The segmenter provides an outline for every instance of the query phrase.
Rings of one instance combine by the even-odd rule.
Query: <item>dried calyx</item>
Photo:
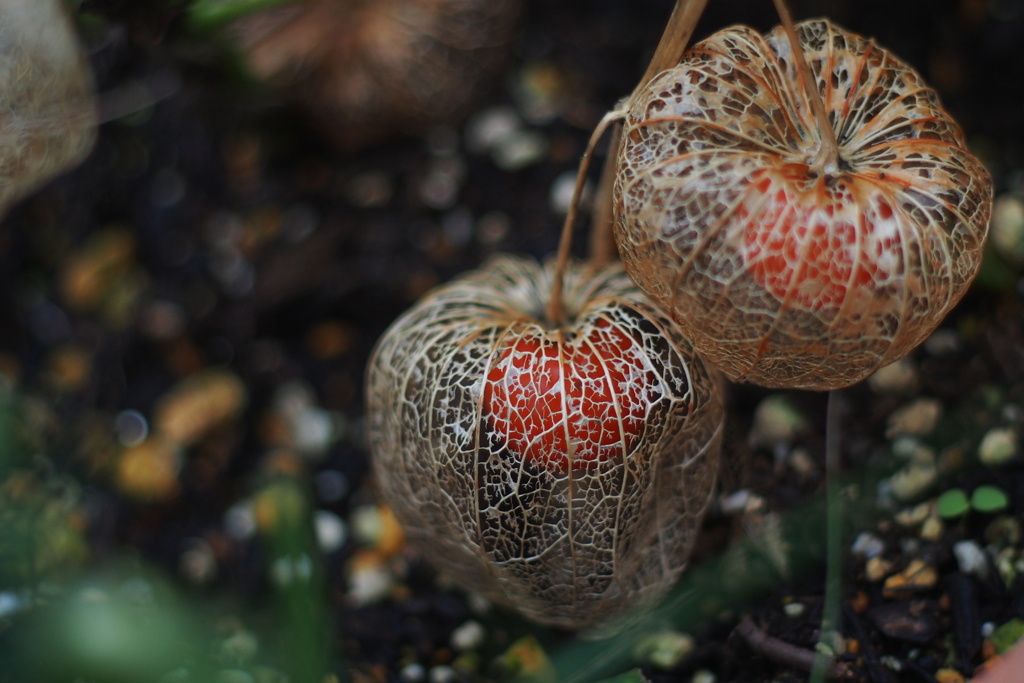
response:
[[[547,302],[555,265],[506,255],[430,293],[386,331],[371,359],[367,382],[370,443],[381,491],[412,539],[435,565],[458,577],[462,584],[539,621],[577,629],[601,623],[612,630],[623,626],[622,616],[663,596],[684,566],[716,480],[724,409],[715,372],[706,367],[664,314],[639,292],[618,263],[595,270],[569,261],[564,271],[566,310],[576,314],[571,326],[552,329],[529,315]]]
[[[362,147],[392,135],[417,131],[464,113],[497,65],[501,64],[512,39],[520,9],[520,0],[311,0],[307,2],[291,2],[237,20],[228,29],[249,71],[259,79],[281,88],[304,108],[327,136],[344,148]]]
[[[988,172],[967,149],[959,127],[942,108],[934,91],[908,66],[873,43],[820,19],[762,35],[742,26],[719,32],[686,52],[676,67],[660,73],[630,97],[625,111],[615,192],[616,238],[627,269],[641,288],[668,309],[701,354],[733,379],[777,387],[829,389],[848,385],[903,356],[923,340],[964,294],[979,265],[991,207],[992,187]]]
[[[834,176],[839,171],[839,146],[821,96],[806,60],[790,14],[784,0],[773,0],[778,13],[797,67],[799,78],[810,104],[814,117],[820,142],[817,152],[808,165],[816,172]]]

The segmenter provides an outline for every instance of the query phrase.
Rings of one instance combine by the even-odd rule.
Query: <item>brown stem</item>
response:
[[[821,96],[806,60],[790,14],[784,0],[773,0],[792,50],[798,74],[808,99],[817,124],[821,146],[811,166],[828,174],[835,174],[838,170],[839,148],[835,133],[830,122]]]
[[[675,7],[650,63],[634,93],[641,91],[658,73],[677,65],[690,40],[707,3],[707,0],[677,0]]]
[[[600,184],[596,198],[594,215],[592,223],[589,263],[590,267],[596,269],[615,259],[617,252],[613,234],[614,220],[614,185],[617,169],[617,156],[621,133],[621,125],[615,125],[609,138],[608,152],[602,172]]]
[[[556,265],[552,281],[552,287],[546,311],[546,316],[549,326],[560,327],[565,325],[564,300],[564,274],[570,254],[573,228],[575,224],[580,199],[595,146],[611,123],[621,119],[625,112],[620,108],[607,113],[599,123],[592,134],[580,163],[572,196],[561,234]]]
[[[813,669],[817,653],[811,650],[798,647],[767,634],[754,623],[750,616],[746,616],[736,628],[736,633],[743,637],[752,649],[757,653],[783,665],[808,671]],[[830,662],[826,670],[826,674],[829,678],[840,680],[850,678],[850,673],[847,668],[834,662]]]

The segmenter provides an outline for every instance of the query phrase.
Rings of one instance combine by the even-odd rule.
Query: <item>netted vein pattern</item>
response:
[[[362,147],[387,135],[419,130],[465,111],[488,76],[501,61],[513,36],[521,4],[520,0],[312,0],[265,11],[238,21],[232,29],[248,67],[260,78],[289,90],[306,108],[329,136],[344,147]]]
[[[554,269],[530,259],[500,257],[449,285],[436,289],[403,316],[383,336],[367,370],[370,443],[381,492],[413,540],[435,565],[450,572],[460,584],[544,622],[577,629],[603,622],[662,595],[684,567],[717,475],[723,413],[717,375],[705,367],[668,317],[634,286],[619,263],[594,273],[572,264],[566,274],[567,327],[553,330],[541,322]]]
[[[799,24],[796,31],[839,143],[838,170],[820,170],[813,164],[822,142],[785,33],[778,27],[764,37],[746,26],[727,29],[692,47],[674,69],[663,72],[631,100],[619,154],[619,174],[615,183],[617,241],[628,271],[646,292],[670,311],[700,354],[732,379],[771,386],[828,389],[848,385],[906,354],[929,335],[965,291],[979,267],[991,209],[992,185],[986,169],[966,148],[961,130],[941,107],[936,93],[908,66],[872,42],[820,19]]]
[[[97,122],[97,106],[92,75],[75,33],[60,3],[55,0],[4,0],[0,5],[0,111],[4,112],[0,120],[0,213],[26,193],[82,160],[91,149],[95,139]]]

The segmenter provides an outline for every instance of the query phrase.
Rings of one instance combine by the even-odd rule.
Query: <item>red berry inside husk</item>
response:
[[[391,326],[378,344],[367,373],[368,436],[380,491],[416,547],[463,586],[543,622],[571,629],[594,625],[613,630],[627,623],[623,616],[636,607],[656,603],[675,580],[689,555],[702,515],[714,494],[724,409],[717,380],[665,313],[638,291],[619,263],[593,269],[570,263],[564,278],[566,324],[552,328],[543,314],[550,299],[556,264],[503,256],[431,292]]]
[[[644,389],[654,378],[635,340],[603,319],[599,319],[590,331],[562,344],[548,337],[534,336],[516,338],[488,373],[484,396],[484,408],[492,428],[510,449],[526,460],[556,472],[567,473],[570,461],[575,472],[599,462],[624,458],[632,451],[644,425]]]
[[[868,298],[901,273],[903,257],[899,222],[891,205],[873,181],[849,176],[830,179],[815,173],[806,165],[790,164],[780,168],[755,172],[736,213],[736,219],[743,227],[743,257],[755,281],[780,300],[816,312],[833,312],[862,298]]]

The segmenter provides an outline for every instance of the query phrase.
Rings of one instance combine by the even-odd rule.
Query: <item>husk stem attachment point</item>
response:
[[[825,108],[824,102],[818,90],[801,46],[792,18],[784,0],[773,0],[776,9],[789,42],[799,77],[811,107],[817,126],[821,144],[817,153],[810,165],[813,169],[828,175],[835,175],[839,169],[839,149],[838,142]]]
[[[707,4],[707,0],[677,0],[664,32],[646,71],[633,93],[639,93],[657,74],[678,64],[681,57],[694,33],[697,24]]]
[[[553,276],[551,291],[546,311],[546,321],[552,328],[559,328],[566,324],[564,305],[564,274],[570,255],[573,231],[575,224],[582,192],[595,147],[611,124],[622,119],[626,110],[618,108],[607,113],[598,124],[592,134],[580,163],[573,192],[561,234],[556,265]]]
[[[594,130],[580,164],[572,197],[563,227],[546,315],[547,323],[553,327],[562,327],[566,322],[564,307],[564,273],[570,254],[573,228],[575,224],[580,199],[595,146],[610,125],[624,118],[629,105],[629,98],[615,109],[607,113]],[[656,74],[677,65],[691,38],[708,0],[677,0],[650,64],[634,91],[633,95],[641,91]],[[595,218],[591,254],[591,264],[596,267],[611,259],[610,234],[614,218],[609,208],[599,203]],[[619,136],[614,135],[609,148],[610,160],[606,163],[605,176],[614,176]],[[604,179],[601,185],[613,183],[614,177]]]

